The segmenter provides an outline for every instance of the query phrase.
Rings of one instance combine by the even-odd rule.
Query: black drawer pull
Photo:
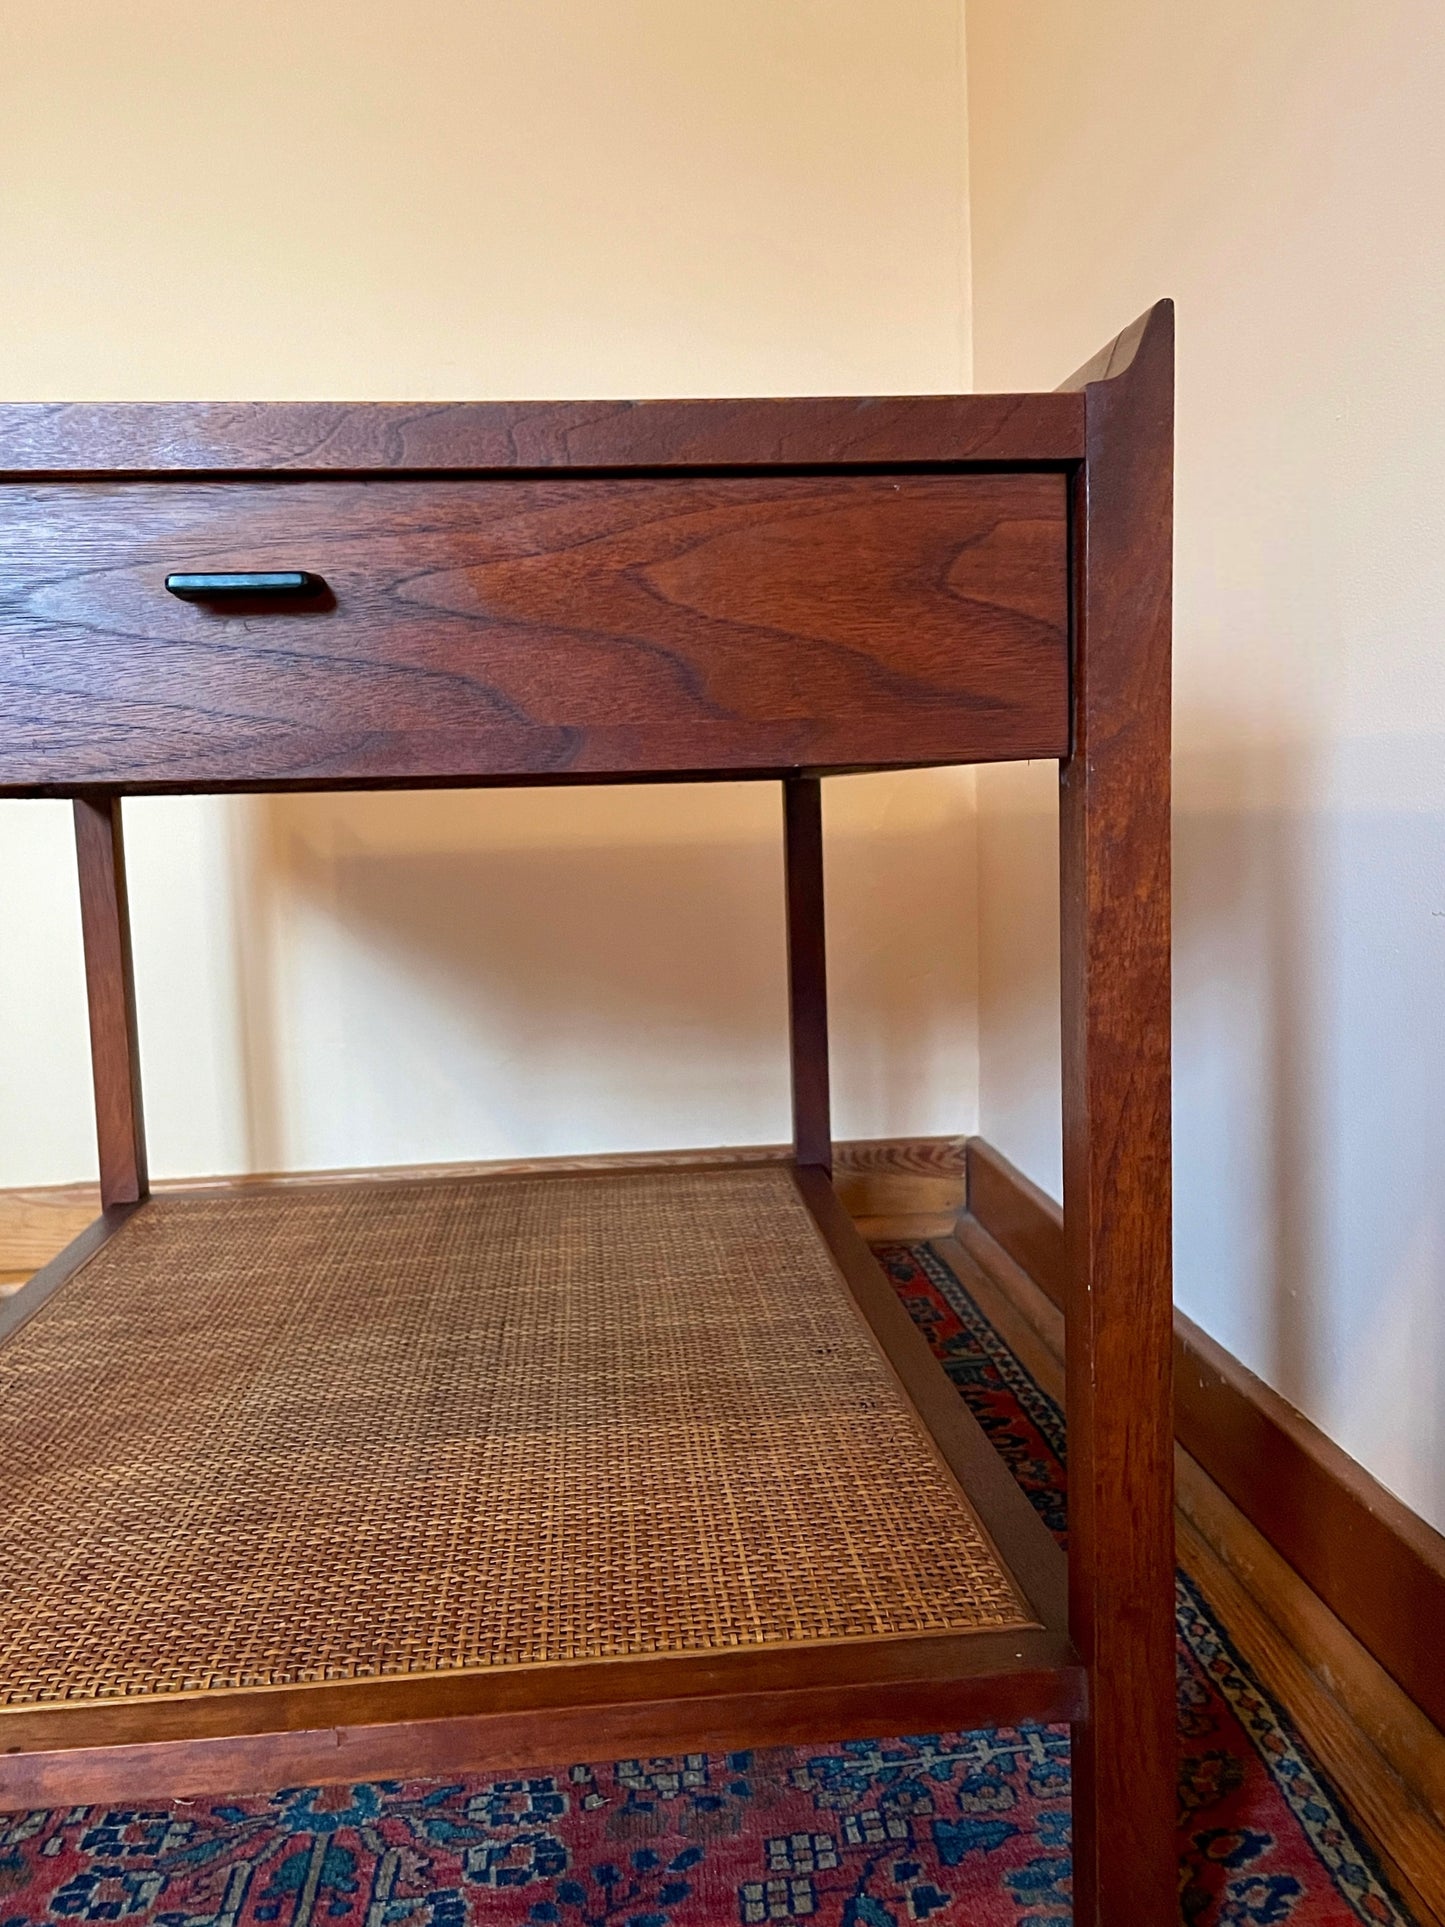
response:
[[[264,572],[245,571],[241,572],[169,573],[164,583],[168,592],[182,599],[203,602],[242,598],[293,599],[314,597],[325,593],[328,585],[320,575],[303,571],[280,571]]]

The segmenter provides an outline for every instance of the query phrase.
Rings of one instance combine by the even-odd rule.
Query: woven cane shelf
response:
[[[1059,1555],[952,1391],[818,1171],[779,1166],[291,1184],[175,1192],[117,1211],[4,1308],[0,1357],[0,1570],[0,1787],[38,1797],[56,1760],[79,1796],[117,1783],[197,1787],[400,1773],[416,1758],[431,1766],[548,1757],[616,1733],[625,1751],[936,1719],[1071,1712],[1080,1674],[1060,1627]],[[355,1768],[337,1764],[337,1731],[354,1735]]]
[[[787,1172],[411,1182],[151,1202],[0,1353],[0,1570],[0,1707],[785,1645],[1017,1628],[1034,1620],[861,1318]]]
[[[738,1722],[779,1737],[857,1705],[985,1706],[1018,1691],[1005,1665],[1031,1659],[1022,1707],[1058,1711],[1076,1703],[1077,1667],[1056,1625],[1057,1553],[1008,1479],[966,1496],[968,1468],[993,1459],[818,1173],[781,1166],[266,1185],[165,1194],[109,1218],[96,1237],[6,1307],[0,1359],[0,1638],[0,1774],[127,1757],[149,1786],[198,1769],[163,1743],[252,1732],[306,1777],[328,1777],[316,1734],[335,1722],[369,1735],[356,1771],[403,1771],[420,1733],[431,1750],[450,1727],[467,1762],[512,1758],[524,1733],[544,1755],[590,1725],[667,1739]],[[249,1774],[232,1738],[219,1771],[228,1786]]]

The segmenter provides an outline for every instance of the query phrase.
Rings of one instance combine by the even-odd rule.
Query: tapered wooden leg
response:
[[[103,1206],[138,1201],[148,1190],[120,803],[118,796],[77,796],[74,809],[102,1198]]]
[[[821,786],[817,778],[791,777],[783,780],[787,908],[790,1047],[794,1145],[797,1162],[830,1171],[832,1166],[827,1017]]]
[[[1088,1672],[1089,1710],[1073,1734],[1075,1921],[1078,1927],[1178,1927],[1177,1790],[1171,1389],[1169,855],[1169,705],[1172,311],[1159,308],[1085,373],[1087,444],[1074,502],[1076,566],[1073,745],[1060,782],[1065,1237],[1070,1271],[1066,1309],[1070,1630]]]

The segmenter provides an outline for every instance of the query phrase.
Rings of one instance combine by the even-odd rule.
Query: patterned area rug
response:
[[[46,1922],[152,1920],[170,1927],[459,1927],[470,1920],[510,1927],[746,1927],[795,1920],[827,1927],[894,1927],[925,1921],[995,1927],[1070,1921],[1068,1730],[1033,1727],[782,1751],[539,1768],[509,1777],[287,1792],[272,1799],[0,1816],[0,1927]],[[1191,1927],[1327,1927],[1356,1922],[1410,1924],[1337,1799],[1282,1715],[1252,1678],[1192,1584],[1181,1574],[1178,1592],[1181,1919]],[[881,1254],[901,1296],[1048,1524],[1063,1536],[1062,1415],[992,1331],[956,1278],[928,1248],[896,1246]]]

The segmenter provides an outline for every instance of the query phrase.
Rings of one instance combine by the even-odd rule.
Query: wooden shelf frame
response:
[[[148,1197],[121,826],[123,795],[240,790],[765,778],[782,786],[796,1188],[856,1309],[1013,1578],[1036,1623],[1000,1631],[774,1644],[553,1665],[0,1707],[0,1805],[47,1805],[528,1764],[549,1757],[788,1742],[1031,1719],[1073,1721],[1076,1920],[1094,1927],[1159,1927],[1175,1918],[1169,1190],[1169,684],[1173,319],[1160,303],[1055,395],[716,403],[0,408],[0,795],[74,799],[103,1204],[100,1221],[0,1309],[0,1341],[14,1339],[162,1202]],[[1067,1566],[941,1371],[838,1201],[831,1182],[820,779],[834,771],[1029,757],[1060,761],[1070,1540]],[[247,625],[156,595],[162,569],[310,568],[326,576],[328,600],[309,609],[247,607]]]
[[[852,1302],[928,1439],[949,1470],[1027,1607],[1021,1623],[995,1629],[734,1646],[620,1658],[181,1692],[0,1707],[0,1797],[8,1805],[264,1790],[293,1780],[392,1777],[400,1773],[503,1766],[555,1758],[574,1750],[648,1752],[823,1739],[921,1723],[951,1727],[1077,1717],[1085,1702],[1083,1673],[1066,1633],[1066,1568],[1062,1554],[956,1394],[820,1171],[788,1164],[796,1191],[837,1273],[840,1316]],[[231,1186],[114,1208],[3,1308],[4,1337],[13,1338],[105,1247],[151,1214],[215,1196],[231,1205],[240,1194]],[[428,1188],[424,1179],[341,1186],[255,1185],[244,1196],[295,1200],[308,1190],[348,1205],[382,1193]],[[700,1174],[711,1184],[748,1183],[758,1175],[723,1168]],[[509,1179],[462,1180],[478,1196]],[[647,1172],[589,1182],[629,1186]],[[539,1181],[553,1190],[579,1181],[560,1176]],[[679,1173],[662,1169],[658,1181],[678,1185]]]

